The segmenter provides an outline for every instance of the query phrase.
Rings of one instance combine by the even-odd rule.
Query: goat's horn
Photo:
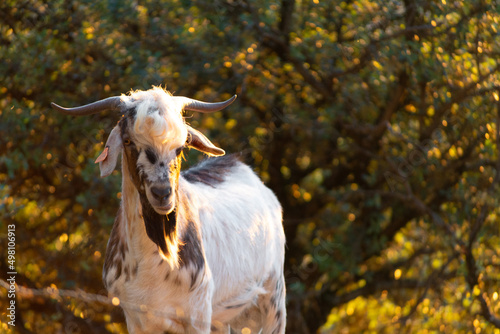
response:
[[[121,99],[120,95],[119,96],[111,97],[101,100],[85,105],[77,107],[71,108],[65,108],[58,105],[53,102],[51,104],[52,108],[61,112],[65,114],[79,116],[89,115],[98,113],[107,110],[118,110]]]
[[[213,103],[199,101],[194,99],[183,97],[174,97],[177,99],[181,100],[184,106],[184,110],[194,111],[199,112],[205,113],[209,113],[221,110],[225,108],[231,104],[238,97],[235,95],[226,101]]]

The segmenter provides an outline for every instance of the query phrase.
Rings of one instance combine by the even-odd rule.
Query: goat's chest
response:
[[[106,255],[106,260],[103,275],[104,284],[110,295],[118,297],[122,301],[140,307],[144,305],[155,308],[162,307],[167,303],[181,307],[185,302],[186,296],[197,291],[202,287],[206,277],[205,268],[204,266],[181,265],[179,269],[172,270],[168,263],[160,257],[157,250],[153,247],[148,251],[149,256],[145,256],[137,259],[128,252],[125,247],[124,253],[118,252]]]
[[[121,264],[119,258],[104,274],[107,289],[111,297],[118,297],[127,319],[127,325],[139,329],[137,332],[152,333],[167,331],[173,333],[181,333],[185,332],[184,324],[191,318],[193,310],[206,309],[211,301],[205,272],[195,273],[187,267],[182,267],[177,270],[171,270],[169,266],[159,255],[155,254],[136,262],[131,256],[125,256]]]

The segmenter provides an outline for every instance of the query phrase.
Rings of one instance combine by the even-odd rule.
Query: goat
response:
[[[110,297],[118,297],[126,318],[129,333],[228,333],[232,330],[254,333],[284,333],[286,320],[284,276],[283,272],[285,239],[282,223],[282,207],[273,192],[265,186],[252,170],[234,155],[222,157],[225,153],[200,132],[186,124],[182,116],[182,110],[211,112],[223,109],[234,101],[236,95],[224,102],[209,103],[172,95],[159,86],[146,91],[134,91],[126,95],[112,97],[79,107],[65,108],[52,103],[53,108],[69,115],[90,115],[106,110],[120,111],[122,118],[109,134],[104,150],[97,159],[102,177],[108,176],[116,167],[118,156],[122,153],[122,193],[121,204],[109,238],[103,271],[103,281]],[[215,158],[206,159],[196,166],[181,172],[182,153],[185,147],[193,148]]]

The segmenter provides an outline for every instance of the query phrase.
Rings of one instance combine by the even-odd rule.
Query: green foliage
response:
[[[455,2],[444,0],[423,2],[370,0],[344,1],[141,1],[3,1],[0,7],[0,107],[0,213],[0,235],[7,234],[7,225],[15,223],[17,284],[35,289],[77,289],[94,294],[105,295],[100,276],[106,244],[120,198],[120,173],[101,180],[94,161],[118,116],[110,113],[78,118],[58,114],[49,108],[51,100],[68,107],[135,90],[161,85],[177,94],[210,101],[223,100],[235,93],[240,97],[229,109],[209,115],[187,114],[188,121],[229,152],[245,151],[249,162],[283,203],[287,241],[286,275],[288,291],[288,333],[428,333],[500,333],[498,285],[500,270],[498,211],[500,92],[498,55],[500,51],[498,0]],[[21,333],[126,333],[123,316],[116,309],[76,298],[58,298],[48,293],[37,296],[17,296],[17,330]],[[8,272],[5,252],[0,257],[1,274]],[[185,168],[202,157],[190,151]],[[0,330],[12,330],[1,316]],[[7,240],[0,238],[1,249],[7,249]],[[7,299],[1,298],[2,315]]]

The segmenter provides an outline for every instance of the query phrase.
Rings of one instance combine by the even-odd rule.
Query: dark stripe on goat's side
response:
[[[214,187],[218,184],[223,182],[226,176],[240,161],[237,155],[232,154],[227,156],[206,159],[197,165],[185,171],[181,172],[181,175],[188,181],[192,183],[202,183]]]
[[[190,290],[193,290],[198,280],[199,276],[203,271],[205,262],[201,247],[201,238],[193,222],[188,221],[186,229],[182,238],[181,244],[181,248],[179,254],[181,265],[188,267],[191,272],[191,277]]]

